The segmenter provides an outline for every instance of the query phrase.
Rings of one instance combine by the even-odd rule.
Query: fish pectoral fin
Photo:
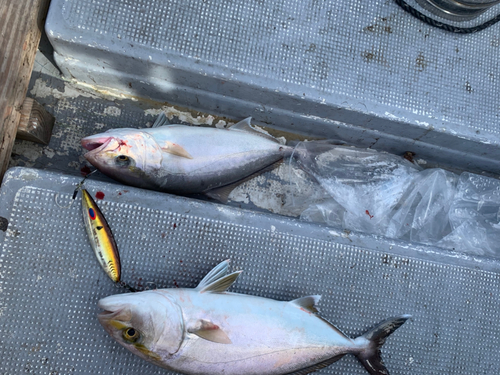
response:
[[[249,117],[233,125],[228,129],[233,130],[237,130],[246,132],[252,134],[257,135],[261,137],[272,141],[278,143],[280,143],[277,139],[263,131],[259,129],[252,126],[250,120],[251,122],[251,117]]]
[[[152,126],[152,128],[155,128],[163,126],[168,125],[168,121],[166,116],[164,112],[161,112],[157,118]]]
[[[222,344],[231,344],[232,342],[224,331],[220,329],[220,327],[210,321],[201,319],[195,324],[193,328],[188,329],[188,332],[192,333],[206,340]]]
[[[303,297],[290,301],[290,303],[292,303],[312,313],[318,313],[319,311],[316,306],[318,304],[321,297],[320,295],[310,295],[312,296],[307,296]]]
[[[177,144],[167,141],[163,147],[160,149],[165,152],[190,159],[194,158],[181,146]]]

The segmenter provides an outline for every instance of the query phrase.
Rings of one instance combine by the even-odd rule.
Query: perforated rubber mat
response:
[[[498,298],[500,266],[492,260],[469,258],[427,247],[412,248],[408,244],[388,241],[384,239],[341,232],[277,216],[246,211],[215,204],[112,184],[88,181],[85,186],[94,197],[97,192],[104,192],[104,199],[97,202],[112,228],[121,254],[123,280],[138,288],[153,287],[194,287],[214,265],[227,258],[232,259],[232,268],[245,270],[231,291],[285,300],[312,294],[321,294],[320,313],[353,338],[387,317],[406,313],[414,317],[393,334],[384,345],[383,356],[391,374],[495,374],[500,368],[500,358],[497,354],[500,343],[500,302]],[[97,322],[97,302],[100,298],[125,291],[114,286],[100,267],[89,244],[81,216],[80,197],[68,208],[77,178],[26,168],[13,168],[7,173],[0,194],[0,216],[8,220],[8,229],[0,234],[0,374],[164,374],[169,373],[134,356],[111,339]],[[367,374],[353,356],[347,356],[318,374]]]

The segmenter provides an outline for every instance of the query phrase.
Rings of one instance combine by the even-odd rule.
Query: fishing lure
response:
[[[100,264],[108,276],[116,283],[120,282],[121,272],[121,264],[117,246],[109,226],[106,220],[95,202],[86,189],[80,187],[82,194],[82,210],[85,227],[92,247]]]

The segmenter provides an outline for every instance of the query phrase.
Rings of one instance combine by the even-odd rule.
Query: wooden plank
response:
[[[25,98],[21,113],[21,117],[17,131],[16,139],[21,139],[46,145],[48,145],[51,137],[53,127],[55,120],[53,116],[45,110],[45,108],[32,98]]]
[[[25,98],[35,58],[50,0],[0,0],[0,181],[8,166],[9,160],[21,115],[22,106]]]

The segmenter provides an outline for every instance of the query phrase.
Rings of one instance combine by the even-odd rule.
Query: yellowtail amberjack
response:
[[[226,292],[241,272],[228,273],[228,262],[225,261],[214,268],[195,289],[171,289],[151,290],[137,293],[115,295],[101,299],[98,304],[104,311],[97,317],[105,330],[119,343],[135,354],[161,367],[187,374],[262,375],[307,374],[334,363],[346,354],[354,354],[371,375],[387,375],[388,371],[382,362],[380,350],[387,337],[403,324],[410,316],[404,315],[386,320],[363,335],[354,339],[349,338],[332,324],[319,316],[315,306],[320,296],[309,296],[286,302],[253,296]]]
[[[204,193],[222,200],[226,199],[232,188],[254,175],[273,167],[276,163],[293,153],[293,148],[279,143],[276,139],[252,126],[249,118],[225,129],[178,125],[166,125],[166,116],[162,113],[152,128],[138,129],[116,129],[83,138],[81,142],[83,147],[89,151],[85,155],[86,159],[103,173],[123,183],[138,187],[181,194]]]

